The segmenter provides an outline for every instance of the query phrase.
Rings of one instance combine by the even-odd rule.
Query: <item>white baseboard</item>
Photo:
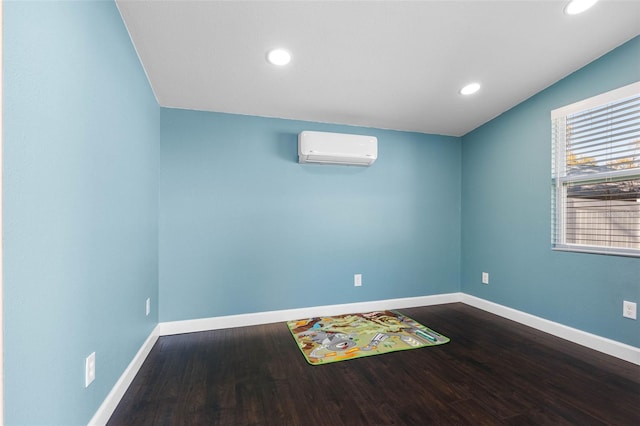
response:
[[[389,309],[397,309],[460,302],[462,293],[451,293],[446,294],[373,301],[312,307],[254,313],[169,322],[163,322],[158,325],[160,336],[238,327],[265,324],[312,317],[333,315]]]
[[[640,365],[640,349],[632,346],[576,329],[464,293],[450,293],[446,294],[343,304],[292,309],[215,317],[192,320],[176,321],[159,323],[149,336],[91,420],[89,425],[105,425],[142,365],[159,336],[178,334],[281,322],[295,319],[390,309],[398,309],[460,302],[517,322],[561,338],[635,364]]]
[[[156,326],[136,354],[133,359],[118,380],[88,424],[91,426],[97,426],[106,425],[114,411],[144,362],[153,347],[159,336],[158,331],[158,326]]]
[[[520,311],[473,296],[461,292],[461,302],[466,304],[528,326],[533,328],[572,342],[635,364],[640,366],[640,348],[625,344],[577,329]]]

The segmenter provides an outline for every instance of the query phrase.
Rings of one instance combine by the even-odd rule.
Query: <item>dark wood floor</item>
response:
[[[603,425],[640,425],[640,367],[594,351],[462,304],[449,304],[399,310],[405,314],[452,339],[448,344],[317,366],[307,364],[284,323],[162,337],[158,341],[110,420],[109,425],[492,425]]]

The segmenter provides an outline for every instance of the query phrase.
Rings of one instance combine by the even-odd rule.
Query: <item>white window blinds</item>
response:
[[[557,249],[636,256],[640,256],[640,82],[552,111],[553,177],[552,245]]]

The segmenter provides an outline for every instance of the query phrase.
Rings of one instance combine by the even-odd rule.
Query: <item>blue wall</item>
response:
[[[167,109],[163,108],[161,114],[160,249],[160,321],[169,321],[313,306],[447,293],[459,291],[460,251],[460,138],[234,115]],[[373,135],[379,138],[379,160],[369,168],[297,164],[297,135],[302,129]],[[353,273],[363,273],[363,287],[353,287]]]
[[[157,221],[160,112],[114,2],[4,2],[4,188],[5,422],[10,425],[45,424],[71,425],[88,423],[157,322],[157,308],[146,318],[143,306],[147,297],[157,302]],[[97,357],[97,381],[84,388],[84,358],[95,350]]]
[[[563,324],[639,347],[640,343],[640,322],[622,318],[622,300],[640,301],[640,259],[634,258],[551,251],[551,174],[550,111],[554,109],[640,80],[640,37],[637,37],[490,122],[463,137],[462,162],[463,186],[461,291]],[[490,272],[490,285],[481,285],[482,271]]]

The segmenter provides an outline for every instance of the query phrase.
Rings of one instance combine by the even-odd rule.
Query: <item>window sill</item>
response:
[[[635,249],[613,248],[596,247],[592,246],[568,245],[559,245],[551,248],[554,251],[558,251],[582,253],[604,255],[615,256],[632,257],[636,257],[640,258],[640,250]]]

